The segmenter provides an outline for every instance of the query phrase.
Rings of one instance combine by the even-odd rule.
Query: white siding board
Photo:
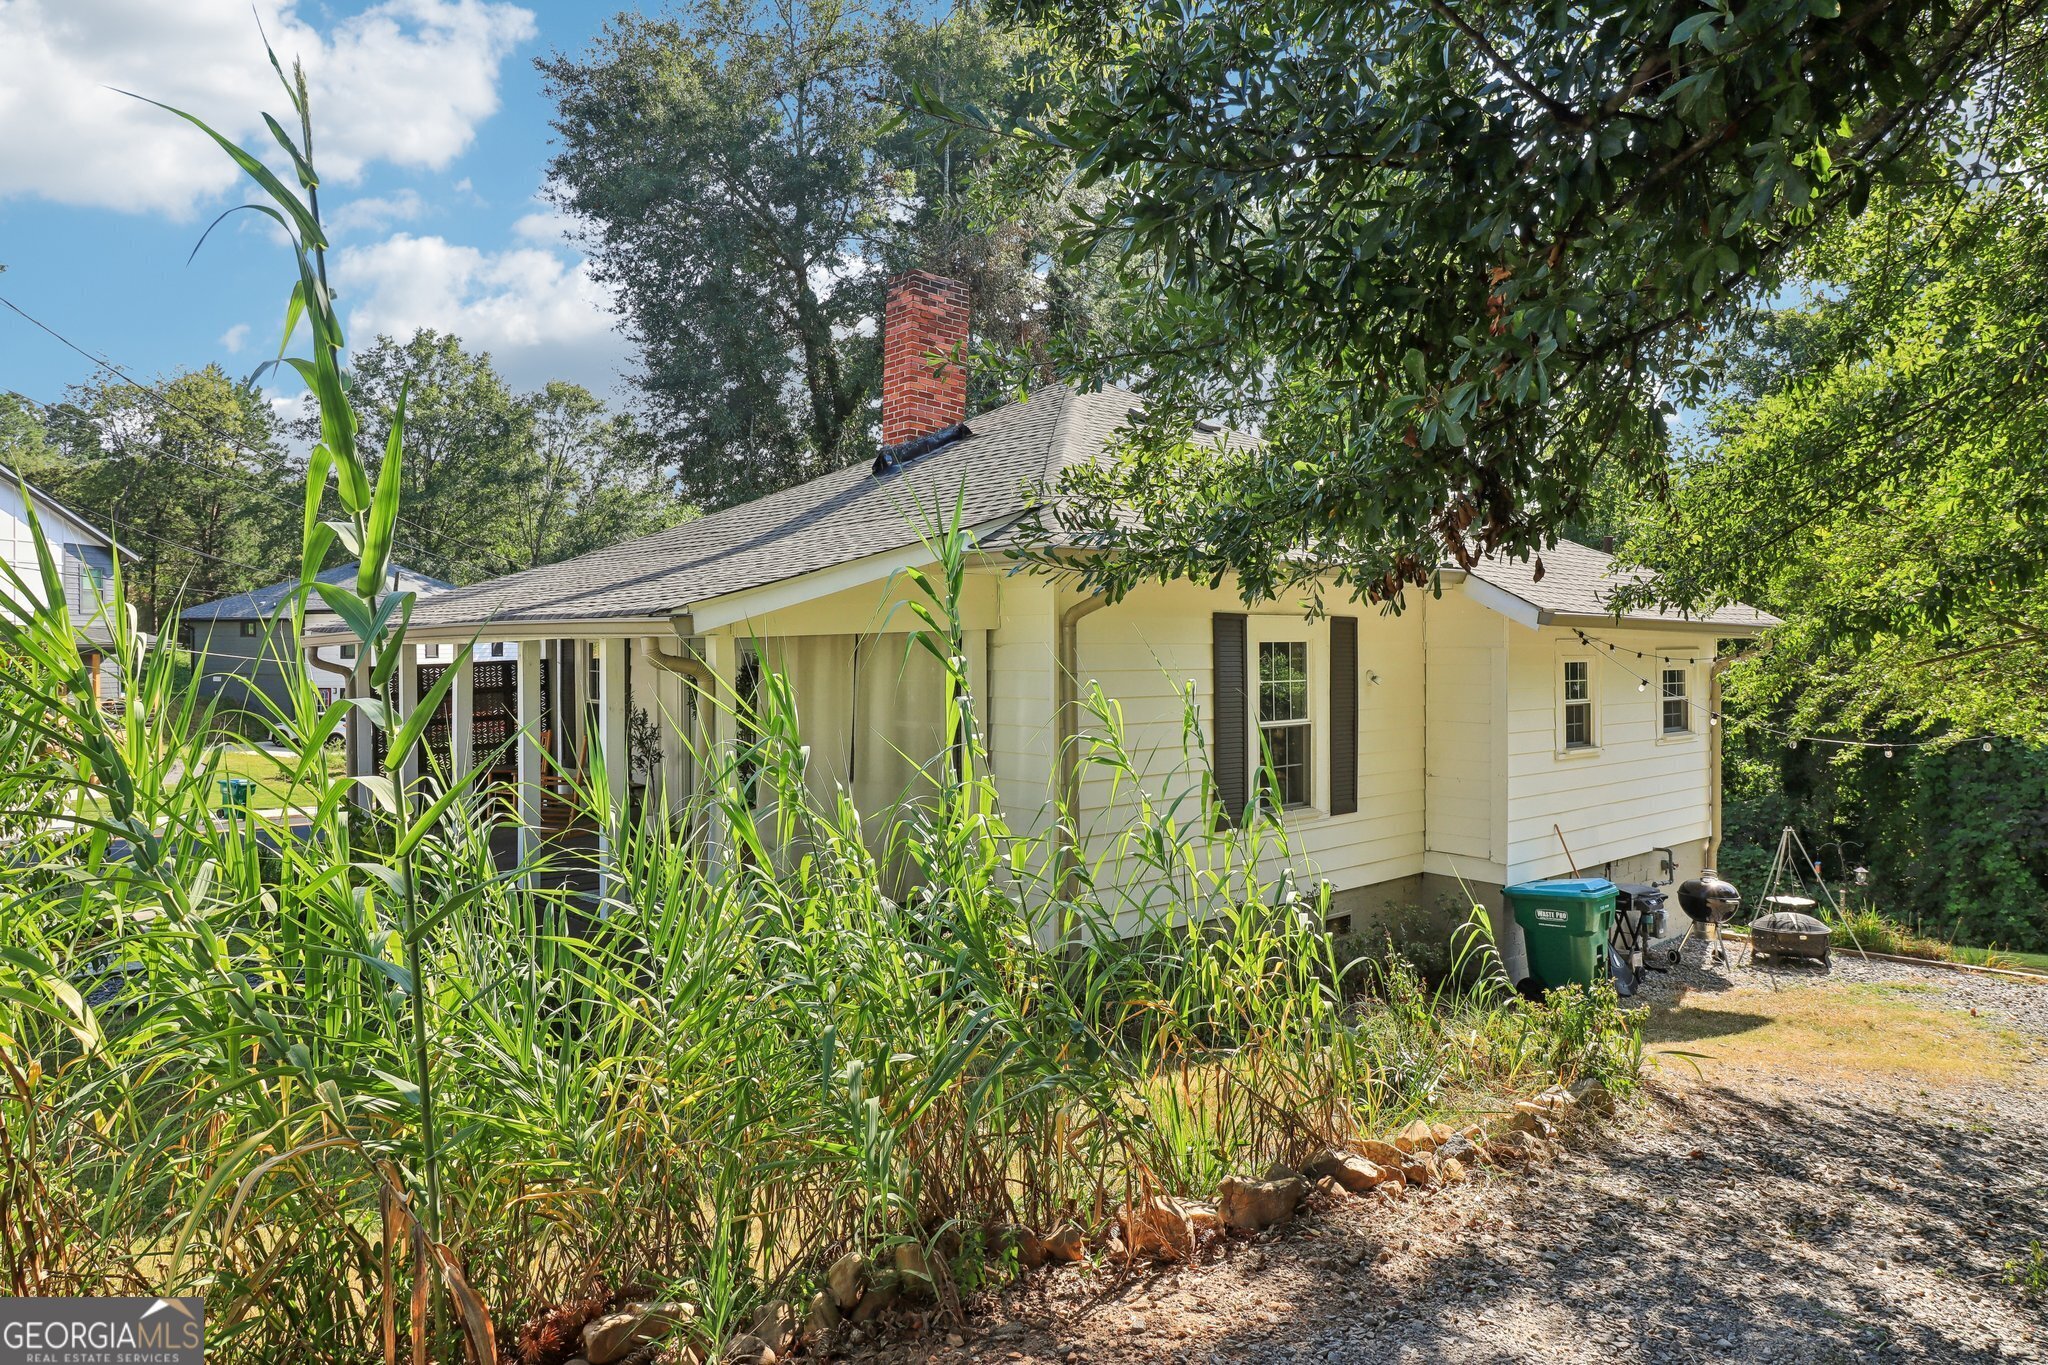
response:
[[[1505,642],[1503,618],[1467,598],[1450,596],[1423,602],[1426,687],[1425,792],[1427,850],[1458,860],[1497,862],[1502,838],[1497,798],[1503,777],[1498,759],[1500,679]]]
[[[1393,618],[1364,605],[1339,605],[1333,597],[1330,611],[1359,618],[1358,811],[1340,817],[1304,812],[1285,817],[1286,849],[1273,851],[1258,871],[1271,879],[1288,865],[1299,875],[1326,877],[1342,890],[1420,872],[1423,830],[1420,622],[1418,613]],[[1078,629],[1081,685],[1098,684],[1120,710],[1125,746],[1155,806],[1189,819],[1213,720],[1211,614],[1247,610],[1228,586],[1216,592],[1195,584],[1141,586],[1124,601],[1083,618]],[[1083,778],[1084,850],[1105,885],[1136,879],[1139,867],[1111,855],[1135,812],[1135,793],[1125,788],[1112,808],[1110,775],[1091,769]],[[1184,746],[1184,711],[1190,686],[1200,715],[1197,746]],[[1301,620],[1301,610],[1293,604],[1250,609],[1251,614]],[[1320,800],[1327,788],[1326,770],[1317,789]]]
[[[1709,828],[1709,746],[1701,733],[1667,739],[1660,734],[1659,680],[1655,658],[1635,659],[1634,650],[1710,660],[1715,642],[1706,638],[1610,630],[1593,633],[1625,651],[1618,666],[1602,649],[1587,654],[1569,630],[1509,631],[1505,782],[1508,813],[1507,863],[1510,880],[1560,875],[1569,869],[1553,825],[1563,830],[1575,863],[1583,872],[1660,847],[1675,847],[1705,839]],[[1566,655],[1591,658],[1595,692],[1597,750],[1559,754],[1558,678]],[[1704,682],[1704,663],[1693,669],[1694,702]]]

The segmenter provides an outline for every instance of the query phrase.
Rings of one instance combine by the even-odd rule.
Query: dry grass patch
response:
[[[1687,991],[1674,1002],[1653,1007],[1644,1035],[1651,1054],[1685,1054],[1708,1069],[1725,1062],[1776,1075],[1827,1071],[1901,1076],[1932,1084],[2010,1079],[2023,1049],[2018,1036],[1988,1020],[1929,1002],[1934,987],[1882,983],[1846,985],[1744,986],[1718,993]]]

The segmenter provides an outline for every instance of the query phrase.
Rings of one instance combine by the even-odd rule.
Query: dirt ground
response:
[[[1964,1361],[2048,1358],[2048,1300],[2021,1285],[2033,1246],[2048,1247],[2048,989],[1937,969],[1836,959],[1833,969],[1708,970],[1694,961],[1651,981],[1649,1096],[1600,1130],[1581,1133],[1563,1160],[1527,1173],[1485,1172],[1470,1183],[1396,1204],[1343,1196],[1277,1233],[1232,1241],[1193,1266],[1129,1273],[1111,1267],[1050,1269],[979,1303],[968,1329],[934,1326],[920,1339],[869,1343],[866,1359],[927,1361],[1422,1362]]]

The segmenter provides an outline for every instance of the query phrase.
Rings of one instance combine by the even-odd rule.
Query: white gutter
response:
[[[544,620],[521,618],[501,621],[485,620],[434,626],[412,625],[405,631],[408,644],[467,643],[471,641],[537,641],[562,638],[594,639],[609,638],[632,638],[664,632],[668,627],[669,613],[639,617]],[[323,624],[321,630],[307,630],[301,642],[309,645],[353,643],[355,636],[344,626]]]

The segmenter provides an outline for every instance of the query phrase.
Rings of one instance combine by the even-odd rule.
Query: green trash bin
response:
[[[1525,937],[1530,972],[1545,990],[1575,983],[1590,987],[1607,974],[1608,947],[1616,912],[1617,887],[1602,877],[1519,883],[1505,888],[1504,897]]]
[[[256,785],[253,779],[239,777],[219,778],[221,794],[220,815],[228,815],[249,809]]]

